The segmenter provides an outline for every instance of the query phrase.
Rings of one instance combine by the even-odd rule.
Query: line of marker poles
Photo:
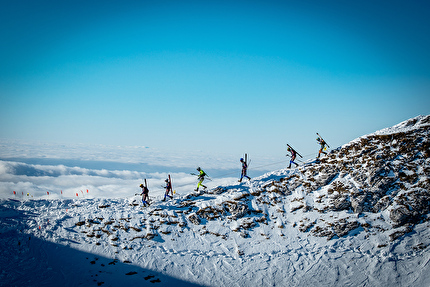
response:
[[[85,194],[83,190],[80,190],[80,191],[82,195],[82,197],[85,197]],[[26,196],[28,197],[32,197],[34,196],[29,193],[26,193]],[[14,191],[13,192],[14,197],[17,197],[17,193],[18,192]],[[49,197],[52,192],[48,191],[46,192],[48,196]],[[24,192],[21,192],[21,197],[23,200],[24,196]],[[75,193],[76,197],[79,197],[79,192],[77,192]],[[63,196],[63,192],[61,189],[60,194],[62,198]],[[87,188],[86,190],[86,194],[89,194],[89,190]]]

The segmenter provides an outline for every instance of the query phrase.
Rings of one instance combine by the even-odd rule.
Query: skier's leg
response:
[[[202,185],[203,179],[201,179],[198,183],[196,190],[197,191],[198,191],[200,186],[204,186]]]

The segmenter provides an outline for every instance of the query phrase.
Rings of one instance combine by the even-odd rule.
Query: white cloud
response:
[[[21,199],[23,193],[25,199],[28,192],[31,198],[72,198],[76,197],[76,193],[81,197],[92,198],[96,197],[98,198],[133,197],[136,193],[140,193],[139,185],[146,177],[149,187],[151,197],[162,197],[164,193],[164,181],[167,177],[167,173],[148,173],[125,170],[94,170],[76,167],[67,167],[63,165],[53,166],[36,165],[6,161],[0,161],[0,198],[11,198],[15,197]],[[174,189],[179,193],[186,194],[192,191],[195,187],[197,183],[196,177],[186,173],[171,173]],[[207,182],[208,187],[212,187],[233,179],[220,178]],[[14,190],[17,195],[12,195]]]
[[[13,190],[17,193],[16,197],[28,194],[34,198],[48,197],[49,191],[49,198],[75,198],[77,193],[81,196],[83,190],[86,197],[101,197],[108,198],[132,196],[136,193],[140,193],[139,185],[145,177],[149,182],[150,196],[161,197],[164,193],[163,186],[168,174],[171,174],[174,188],[179,194],[186,194],[192,191],[197,185],[197,178],[189,174],[196,171],[196,167],[200,165],[214,180],[205,183],[209,188],[231,181],[236,181],[240,173],[239,156],[212,156],[198,152],[191,154],[183,154],[172,152],[164,152],[144,147],[125,147],[96,145],[66,145],[56,144],[26,143],[14,141],[0,140],[0,198],[14,197]],[[267,164],[268,160],[258,162],[256,159],[251,166],[251,176],[261,175],[267,167],[259,170],[257,166]]]
[[[86,167],[93,169],[101,169],[105,168],[111,170],[118,166],[133,167],[132,169],[143,168],[148,172],[157,172],[161,168],[165,170],[171,169],[175,171],[179,169],[195,169],[198,165],[205,169],[228,170],[240,168],[239,158],[243,156],[239,154],[218,154],[214,155],[209,152],[196,151],[192,152],[174,151],[164,151],[153,148],[134,146],[83,145],[71,145],[65,144],[25,142],[0,139],[0,159],[14,161],[23,161],[29,163],[34,163],[73,166],[85,167],[81,165],[86,163]],[[265,165],[284,159],[284,155],[280,155],[281,158],[272,158],[266,157],[252,158],[251,154],[252,162],[252,166],[253,170],[267,171],[273,168],[267,169]],[[96,164],[100,167],[95,168]]]

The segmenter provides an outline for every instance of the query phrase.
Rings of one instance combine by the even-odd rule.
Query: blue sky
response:
[[[430,111],[430,4],[423,1],[146,1],[1,1],[0,22],[0,138],[47,142],[145,146],[172,151],[203,151],[213,154],[241,154],[245,152],[259,156],[284,157],[287,141],[304,154],[317,153],[316,132],[322,134],[332,147],[339,146],[357,137]]]

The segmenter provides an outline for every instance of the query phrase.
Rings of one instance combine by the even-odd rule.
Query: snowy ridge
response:
[[[378,135],[385,135],[401,133],[405,133],[419,129],[424,128],[424,129],[429,127],[430,125],[430,121],[429,116],[423,116],[421,115],[414,118],[406,120],[398,124],[391,127],[388,127],[367,135],[362,136],[344,145],[345,146],[349,145],[366,137]]]
[[[400,123],[392,127],[386,128],[378,131],[373,134],[369,134],[372,135],[382,135],[398,133],[403,132],[403,133],[412,131],[417,129],[424,128],[428,128],[430,125],[430,121],[429,116],[424,116],[420,115],[412,119],[407,120]]]
[[[194,284],[204,286],[427,286],[430,282],[430,233],[429,229],[430,195],[430,116],[420,116],[395,126],[357,139],[331,152],[318,163],[309,162],[294,169],[274,171],[245,183],[232,182],[206,191],[192,192],[165,202],[156,199],[150,207],[142,208],[139,197],[107,199],[30,200],[26,201],[4,200],[0,204],[1,231],[2,258],[12,257],[13,267],[3,262],[0,281],[8,286],[27,284],[33,278],[42,278],[44,286],[56,286],[58,281],[71,282],[69,286],[116,286],[120,284],[142,284],[149,286],[172,284],[183,286]],[[55,259],[56,251],[71,257],[66,260]],[[20,276],[16,269],[26,269],[27,278]],[[34,257],[43,263],[29,262]]]

